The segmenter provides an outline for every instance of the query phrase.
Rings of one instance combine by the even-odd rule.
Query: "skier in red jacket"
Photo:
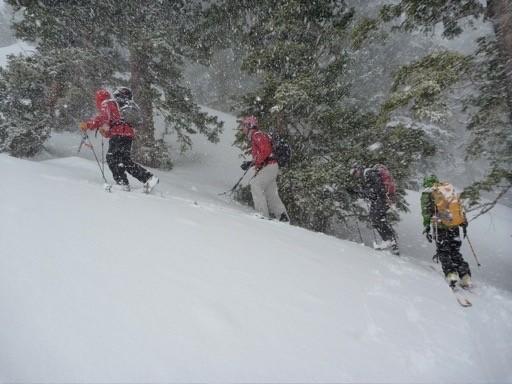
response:
[[[151,173],[131,159],[131,148],[133,139],[135,135],[134,129],[122,119],[117,102],[113,99],[108,91],[102,88],[96,92],[96,107],[98,112],[96,116],[79,124],[82,131],[98,129],[104,137],[109,138],[109,147],[106,156],[107,163],[117,184],[123,186],[123,189],[129,191],[130,187],[126,172],[133,176],[144,184],[144,191],[149,193],[154,186],[158,183],[159,179]]]
[[[242,164],[242,169],[246,171],[249,167],[254,166],[256,172],[250,182],[251,192],[255,208],[259,212],[265,217],[269,217],[271,213],[281,221],[289,222],[289,218],[286,209],[279,196],[276,179],[279,171],[277,160],[272,158],[272,144],[268,135],[258,129],[258,122],[256,116],[248,116],[243,119],[241,126],[243,132],[251,143],[251,147],[252,161],[247,161]]]

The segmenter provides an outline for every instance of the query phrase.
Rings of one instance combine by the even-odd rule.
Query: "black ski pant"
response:
[[[377,230],[383,241],[396,240],[396,237],[394,231],[389,222],[387,216],[387,210],[390,208],[384,203],[370,203],[369,215],[373,228]]]
[[[457,273],[461,278],[466,274],[471,275],[469,264],[464,260],[462,255],[460,252],[460,248],[462,244],[459,227],[458,226],[453,228],[437,228],[436,235],[436,245],[437,251],[436,255],[441,263],[445,276],[449,273],[453,272]]]
[[[106,161],[112,173],[115,183],[123,185],[128,185],[129,183],[126,173],[127,172],[135,178],[143,183],[144,183],[151,178],[152,174],[144,168],[131,159],[131,154],[132,138],[123,136],[114,136],[110,138],[108,151],[106,155]]]

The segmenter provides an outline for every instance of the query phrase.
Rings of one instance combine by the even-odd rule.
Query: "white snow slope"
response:
[[[80,156],[74,155],[80,136],[60,135],[53,138],[47,149],[64,157],[35,162],[0,156],[0,382],[480,382],[512,382],[512,296],[509,290],[494,287],[491,280],[510,276],[489,274],[490,280],[482,279],[468,253],[464,254],[473,267],[476,289],[468,295],[474,306],[466,309],[459,306],[440,274],[429,269],[432,251],[420,251],[428,244],[420,237],[398,257],[357,244],[280,223],[256,218],[250,210],[216,194],[230,188],[241,174],[236,149],[229,147],[233,137],[234,117],[219,114],[228,123],[221,144],[214,146],[197,139],[194,153],[177,159],[174,171],[158,173],[162,181],[151,195],[144,195],[134,179],[135,191],[105,193],[97,167],[86,148]],[[504,215],[494,218],[502,232],[471,232],[475,247],[488,241],[510,248],[510,210],[500,207]],[[421,229],[417,212],[409,214],[410,224],[400,234],[403,243]],[[489,255],[481,255],[482,268],[510,270],[509,255],[491,264]]]

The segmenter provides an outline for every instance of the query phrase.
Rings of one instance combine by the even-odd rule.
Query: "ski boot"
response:
[[[128,184],[118,183],[118,184],[122,191],[129,192],[131,191],[130,185]]]
[[[473,284],[471,278],[472,277],[468,274],[465,274],[461,279],[460,283],[461,287],[465,289],[469,289],[471,288]]]
[[[114,186],[114,190],[121,191],[130,192],[131,190],[130,186],[129,184],[119,183],[116,182]]]
[[[450,287],[454,288],[459,280],[458,274],[455,272],[451,272],[446,275],[446,279]]]
[[[159,182],[159,178],[153,175],[144,183],[143,188],[143,192],[149,194],[152,190]]]
[[[390,240],[386,240],[388,241],[383,241],[379,244],[375,242],[373,244],[373,248],[376,250],[385,250],[390,248],[393,246],[394,242]]]

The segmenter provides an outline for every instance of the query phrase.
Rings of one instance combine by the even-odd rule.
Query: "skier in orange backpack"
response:
[[[421,205],[424,229],[423,233],[429,242],[435,241],[437,251],[435,256],[441,263],[444,274],[450,286],[454,287],[460,280],[460,285],[464,288],[468,288],[472,285],[470,268],[468,263],[464,260],[460,250],[462,242],[460,236],[460,231],[459,227],[462,227],[464,239],[466,237],[468,224],[459,196],[456,194],[452,185],[448,183],[441,183],[435,175],[431,175],[424,178],[423,185],[425,188],[421,196]],[[431,226],[435,232],[433,237],[431,233]]]

